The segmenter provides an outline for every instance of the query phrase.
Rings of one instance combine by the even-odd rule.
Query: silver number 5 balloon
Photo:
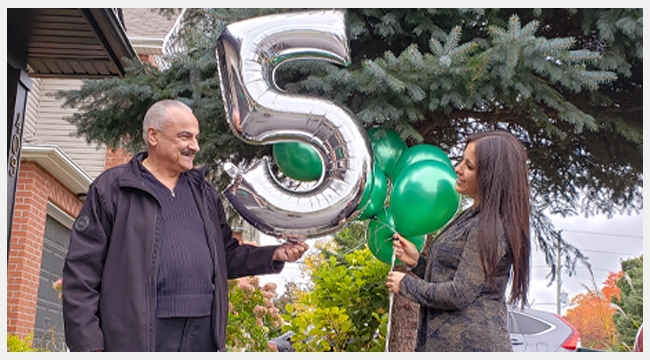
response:
[[[345,66],[350,62],[345,26],[345,15],[343,11],[330,10],[271,15],[249,19],[228,25],[219,37],[216,51],[219,67],[219,74],[228,123],[233,132],[243,141],[257,145],[266,145],[282,142],[302,142],[316,149],[323,162],[323,173],[311,189],[297,191],[287,188],[274,176],[268,156],[243,171],[230,162],[223,167],[234,180],[224,193],[237,212],[253,226],[265,234],[276,237],[302,240],[334,233],[357,216],[361,195],[373,165],[372,149],[366,133],[349,110],[330,101],[314,97],[286,93],[275,84],[274,74],[279,64],[298,59],[311,59],[328,61]]]

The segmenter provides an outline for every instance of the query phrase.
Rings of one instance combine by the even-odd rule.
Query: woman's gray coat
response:
[[[478,351],[482,352],[491,351],[505,352],[513,350],[507,326],[507,309],[505,299],[505,294],[512,262],[502,227],[498,228],[501,240],[497,255],[499,259],[498,270],[493,290],[488,286],[479,255],[479,239],[478,226],[480,211],[469,209],[464,211],[446,227],[444,231],[434,240],[427,254],[428,259],[421,255],[418,264],[411,270],[416,276],[407,275],[401,280],[399,293],[420,305],[418,336],[415,351]]]

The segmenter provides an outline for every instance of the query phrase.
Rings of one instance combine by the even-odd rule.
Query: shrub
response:
[[[33,341],[33,332],[24,337],[20,337],[16,335],[7,334],[7,352],[36,352],[32,345]]]

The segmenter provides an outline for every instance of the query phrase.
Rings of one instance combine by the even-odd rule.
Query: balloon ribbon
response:
[[[390,292],[389,295],[389,306],[388,319],[387,326],[386,339],[385,352],[389,352],[390,328],[391,329],[392,310],[393,306],[394,293]],[[394,268],[395,262],[395,248],[393,245],[393,250],[391,260],[391,267],[390,271],[392,272]]]

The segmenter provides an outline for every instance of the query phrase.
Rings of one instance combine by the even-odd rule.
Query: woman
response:
[[[472,198],[473,204],[449,223],[432,244],[427,258],[421,255],[415,246],[399,234],[394,235],[395,256],[410,267],[414,275],[393,271],[388,273],[387,284],[390,292],[400,294],[420,305],[419,325],[415,351],[513,351],[507,326],[506,287],[511,279],[510,303],[526,305],[529,277],[530,243],[529,227],[530,215],[527,157],[525,147],[510,133],[503,131],[489,131],[475,134],[469,137],[462,160],[455,168],[457,176],[456,191]]]

